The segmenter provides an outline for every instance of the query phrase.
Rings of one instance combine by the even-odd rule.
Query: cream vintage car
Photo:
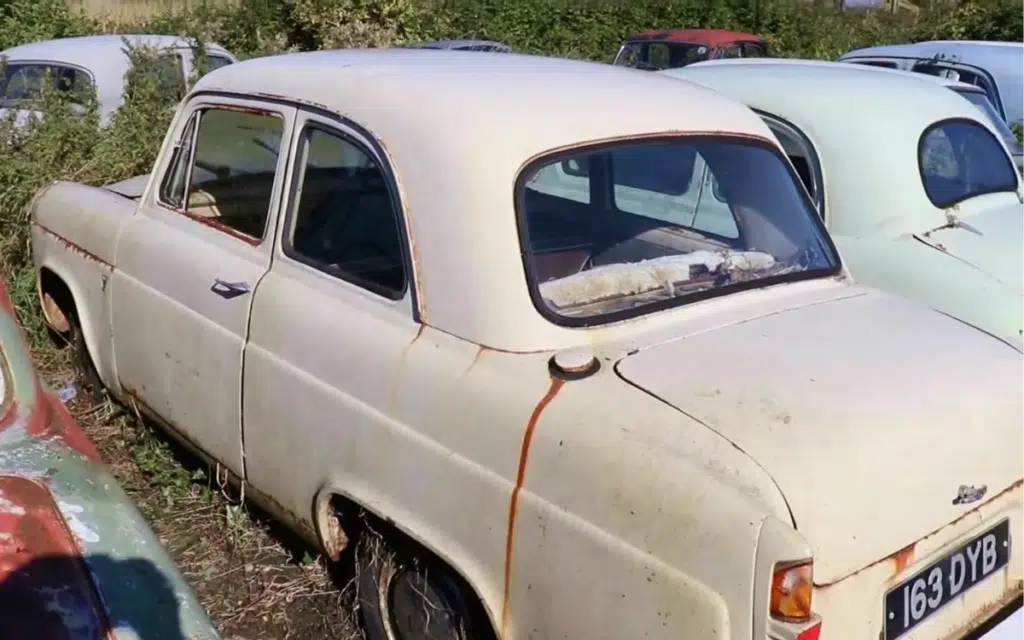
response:
[[[179,108],[150,177],[100,188],[59,181],[41,191],[31,205],[33,250],[46,317],[57,332],[79,323],[96,376],[114,397],[152,416],[207,457],[218,471],[332,558],[354,552],[362,620],[371,640],[781,638],[944,638],[982,622],[1021,594],[1022,418],[1021,354],[992,337],[915,303],[851,283],[809,198],[768,127],[747,107],[687,82],[607,65],[518,55],[393,49],[304,53],[243,61],[202,78]],[[703,207],[730,210],[740,233],[731,239],[701,226]],[[691,179],[706,163],[718,186]]]

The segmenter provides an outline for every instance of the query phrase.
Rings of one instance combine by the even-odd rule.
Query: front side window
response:
[[[278,160],[278,150],[265,140],[280,140],[284,125],[282,118],[275,114],[211,107],[202,111],[188,123],[178,144],[161,187],[160,197],[163,202],[194,217],[209,221],[255,240],[260,240],[265,236]]]
[[[924,188],[928,198],[936,207],[945,208],[977,195],[1003,191],[1015,192],[1018,187],[1018,173],[1003,147],[989,131],[978,123],[967,120],[948,120],[935,123],[926,129],[920,139],[918,151],[919,168]]]
[[[362,147],[343,135],[314,126],[305,130],[299,156],[300,163],[290,232],[287,236],[286,249],[288,255],[329,274],[388,298],[399,299],[404,295],[407,281],[399,209],[391,194],[385,174],[377,160]]]
[[[766,57],[766,52],[763,46],[757,43],[744,43],[742,46],[742,56],[746,58],[759,57]]]
[[[587,150],[559,154],[531,164],[517,182],[517,201],[523,256],[529,283],[541,312],[559,322],[574,325],[606,322],[752,286],[764,286],[790,278],[811,277],[836,272],[839,262],[808,198],[778,151],[759,142],[731,137],[684,136],[654,141],[624,141]],[[587,167],[575,175],[567,169]]]
[[[999,114],[986,94],[982,91],[955,88],[952,90],[966,99],[984,113],[1012,154],[1018,155],[1024,152],[1016,137]]]
[[[92,87],[92,79],[84,70],[63,65],[40,63],[8,63],[4,69],[2,92],[0,96],[0,106],[11,107],[21,102],[40,99],[45,85],[70,95],[75,102],[82,104]]]
[[[159,55],[155,62],[155,70],[160,89],[162,95],[172,96],[179,101],[183,98],[187,90],[182,58],[178,53],[165,53]]]

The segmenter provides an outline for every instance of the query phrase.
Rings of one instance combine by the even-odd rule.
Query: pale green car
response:
[[[746,104],[760,114],[781,143],[821,215],[853,278],[865,284],[909,297],[985,331],[1024,351],[1024,196],[1014,162],[991,122],[970,102],[929,77],[856,65],[801,60],[739,59],[706,62],[659,72],[708,87]]]

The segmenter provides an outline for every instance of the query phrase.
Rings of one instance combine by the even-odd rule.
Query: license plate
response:
[[[995,526],[973,538],[946,556],[920,571],[887,593],[885,597],[885,640],[893,640],[902,636],[930,617],[944,606],[1007,565],[1010,553],[1009,520],[1003,520]]]

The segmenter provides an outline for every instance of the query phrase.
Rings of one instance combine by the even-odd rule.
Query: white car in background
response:
[[[1024,351],[1024,221],[1020,175],[991,121],[966,100],[928,76],[850,64],[803,60],[743,59],[705,62],[659,73],[706,86],[750,106],[761,115],[777,137],[803,181],[855,281],[907,296],[990,333]]]
[[[187,83],[195,68],[193,49],[189,41],[176,36],[158,35],[97,35],[39,41],[16,46],[0,52],[4,76],[0,82],[0,115],[14,109],[27,115],[33,112],[32,103],[40,94],[44,82],[49,81],[59,90],[81,95],[93,87],[97,96],[101,124],[107,123],[111,115],[124,101],[125,77],[131,66],[126,44],[149,47],[158,50],[161,79],[167,88],[181,96],[187,91]],[[237,62],[236,57],[217,43],[206,44],[203,73]]]

